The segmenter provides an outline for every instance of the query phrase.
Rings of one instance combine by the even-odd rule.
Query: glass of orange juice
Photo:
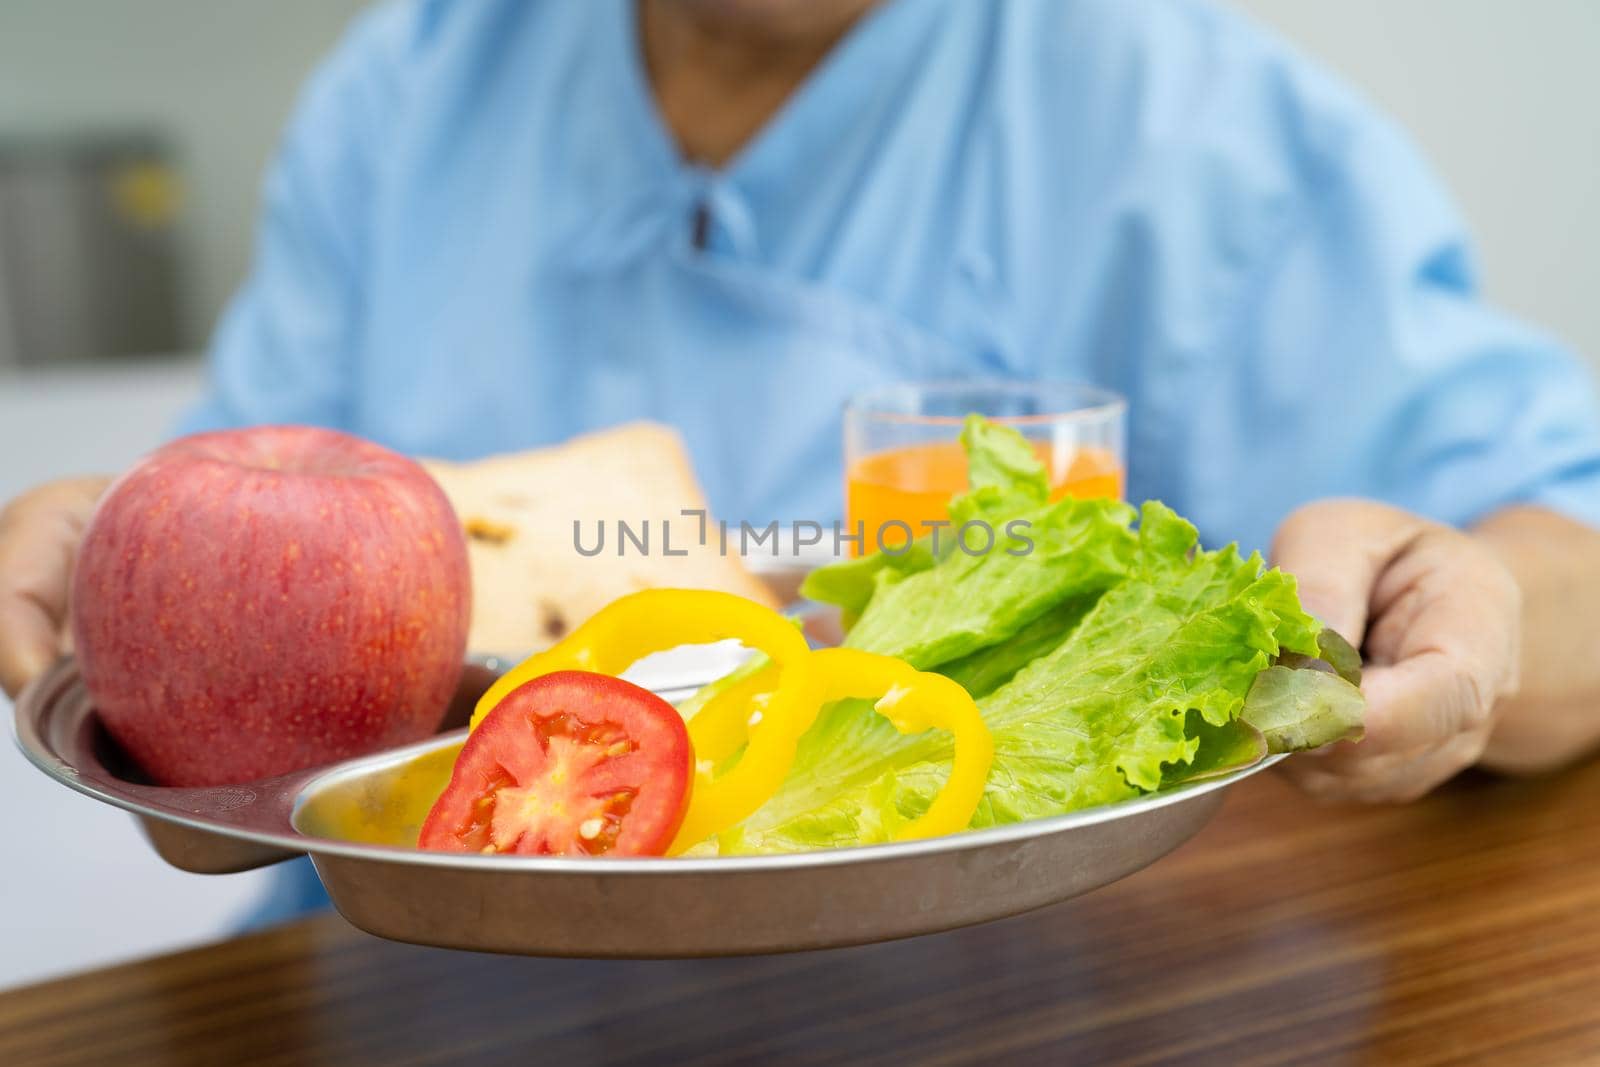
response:
[[[973,412],[1017,429],[1030,441],[1046,467],[1054,500],[1069,494],[1080,497],[1122,497],[1125,485],[1125,438],[1126,402],[1117,394],[1088,385],[1065,382],[970,381],[895,384],[853,397],[846,406],[844,417],[845,492],[847,527],[866,531],[863,542],[852,546],[855,553],[874,551],[881,543],[895,549],[905,542],[904,523],[916,537],[929,532],[930,525],[947,521],[949,499],[967,488],[967,464],[958,436],[967,415]]]

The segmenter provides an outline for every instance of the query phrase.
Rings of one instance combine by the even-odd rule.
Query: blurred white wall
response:
[[[1498,303],[1550,330],[1600,365],[1600,194],[1600,1],[1582,0],[1233,0],[1235,7],[1253,14],[1354,82],[1406,125],[1454,192],[1478,240],[1488,292]]]
[[[1508,307],[1546,325],[1594,358],[1600,356],[1600,302],[1588,293],[1600,276],[1600,79],[1600,0],[1236,0],[1243,7],[1343,72],[1408,124],[1457,194],[1479,237],[1491,293]],[[0,0],[0,133],[130,125],[163,127],[176,138],[191,191],[183,239],[190,256],[186,306],[189,335],[198,344],[247,265],[258,178],[300,80],[361,4],[354,0]],[[7,744],[0,745],[0,809],[15,815],[0,873],[0,986],[220,934],[258,889],[251,875],[212,880],[170,871],[151,855],[123,816],[57,788],[29,770]],[[155,442],[199,386],[194,367],[165,367],[0,378],[0,498],[49,475],[122,467]]]

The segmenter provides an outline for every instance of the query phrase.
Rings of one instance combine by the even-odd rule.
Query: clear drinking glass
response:
[[[949,499],[967,488],[967,466],[958,437],[967,414],[976,413],[1019,430],[1045,463],[1053,500],[1069,494],[1080,497],[1122,497],[1125,487],[1126,401],[1114,392],[1083,384],[1067,382],[966,381],[895,384],[855,396],[847,403],[844,418],[845,510],[850,530],[863,523],[865,552],[876,549],[885,523],[904,523],[918,536],[929,530],[924,524],[947,520]],[[897,525],[882,537],[897,546],[904,536]]]

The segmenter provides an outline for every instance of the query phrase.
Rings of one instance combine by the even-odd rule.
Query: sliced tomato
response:
[[[532,680],[508,693],[469,736],[457,760],[451,779],[423,825],[419,847],[435,850],[546,855],[660,855],[672,841],[688,808],[694,753],[680,713],[654,693],[615,677],[580,671],[561,671]]]

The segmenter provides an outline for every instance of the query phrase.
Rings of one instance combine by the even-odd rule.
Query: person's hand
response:
[[[47,483],[18,497],[0,511],[0,688],[14,698],[31,679],[45,670],[65,650],[70,575],[76,552],[96,502],[108,483],[106,478],[84,478]]]
[[[1284,771],[1317,798],[1378,802],[1412,800],[1479,760],[1491,733],[1497,703],[1516,690],[1520,648],[1521,594],[1515,579],[1494,553],[1467,534],[1383,504],[1358,500],[1331,500],[1311,504],[1292,513],[1279,529],[1272,549],[1273,563],[1296,576],[1305,608],[1362,649],[1366,664],[1362,686],[1367,699],[1365,738],[1357,744],[1343,743],[1286,761]]]

